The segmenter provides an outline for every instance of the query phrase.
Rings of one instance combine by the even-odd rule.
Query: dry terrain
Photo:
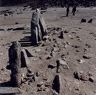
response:
[[[46,41],[42,41],[42,43],[37,47],[29,46],[25,47],[21,47],[28,49],[28,50],[32,55],[33,56],[28,59],[30,60],[30,64],[28,64],[31,69],[33,73],[38,73],[38,75],[35,80],[36,81],[29,81],[23,82],[20,88],[18,89],[21,91],[21,95],[53,95],[52,85],[55,75],[59,75],[60,77],[60,95],[96,95],[96,43],[96,8],[77,8],[76,16],[72,16],[71,12],[71,8],[70,11],[69,17],[65,17],[66,13],[64,8],[48,8],[46,11],[42,10],[42,15],[45,20],[47,26],[48,38]],[[3,87],[6,91],[5,87],[7,86],[3,86],[1,85],[10,80],[10,71],[6,69],[6,67],[8,63],[8,50],[10,46],[12,41],[19,41],[24,38],[26,37],[30,37],[30,23],[32,15],[33,9],[32,11],[30,7],[1,7],[0,10],[0,88]],[[69,68],[63,68],[63,66],[60,66],[60,73],[56,73],[56,61],[57,59],[61,59],[63,60],[65,64],[67,64]],[[60,40],[59,36],[61,31],[65,32],[64,33],[64,38]],[[80,22],[82,18],[84,18],[88,21],[86,23],[82,23]],[[87,23],[91,18],[93,19],[93,23]],[[77,77],[78,75],[79,79],[75,76],[74,78],[74,72],[77,73]],[[7,10],[13,12],[10,14],[4,10]],[[22,27],[25,29],[16,29],[17,27],[22,28]],[[0,91],[0,95],[4,95],[6,94],[1,94],[1,92]],[[22,68],[25,70],[26,72],[26,68]],[[78,74],[79,72],[81,75],[79,76]]]

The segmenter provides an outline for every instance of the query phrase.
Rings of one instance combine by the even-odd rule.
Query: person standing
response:
[[[76,6],[73,6],[72,12],[73,16],[75,16],[76,10]]]
[[[69,4],[66,8],[66,17],[68,17],[70,9]]]

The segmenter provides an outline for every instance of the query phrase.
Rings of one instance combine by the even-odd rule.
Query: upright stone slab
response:
[[[54,93],[58,93],[59,95],[60,91],[60,79],[59,75],[56,75],[53,81],[52,88],[54,91]]]
[[[28,67],[28,65],[30,62],[25,49],[22,49],[21,54],[21,64],[22,62],[21,67]]]
[[[61,93],[65,92],[63,90],[65,89],[63,87],[64,83],[62,79],[62,76],[60,74],[56,74],[58,75],[55,75],[52,86],[53,91],[53,95],[61,95]]]
[[[42,40],[42,35],[39,23],[40,18],[40,14],[39,10],[35,10],[37,11],[32,14],[31,27],[31,39],[32,45],[37,45],[39,42],[40,41]]]
[[[64,38],[64,32],[62,31],[61,30],[59,38],[62,39]]]
[[[44,17],[40,17],[40,21],[39,22],[42,35],[42,37],[47,34],[47,30],[45,22],[43,18]]]
[[[20,43],[19,43],[15,41],[16,42],[13,42],[9,49],[9,62],[11,73],[11,80],[10,81],[12,86],[19,87],[21,83],[21,69],[20,71],[21,67],[21,47]]]

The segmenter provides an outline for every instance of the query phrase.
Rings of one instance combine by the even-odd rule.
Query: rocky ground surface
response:
[[[42,10],[42,15],[45,20],[47,27],[48,36],[46,40],[42,41],[40,45],[38,47],[28,46],[22,46],[22,48],[24,48],[28,50],[32,55],[32,57],[29,57],[30,62],[29,66],[32,71],[31,75],[31,79],[27,74],[24,78],[24,74],[26,73],[26,68],[21,69],[23,70],[22,77],[23,75],[21,87],[18,89],[21,91],[21,95],[53,95],[54,92],[52,88],[53,81],[56,75],[59,75],[60,81],[60,95],[96,95],[96,42],[96,8],[77,8],[77,11],[76,16],[72,16],[71,12],[70,11],[69,17],[65,17],[66,13],[64,8],[49,8],[46,10]],[[6,8],[2,7],[0,9],[0,88],[5,88],[4,83],[9,81],[10,79],[10,71],[6,69],[6,67],[8,63],[8,50],[10,46],[12,41],[19,41],[22,39],[30,37],[30,23],[32,15],[33,9],[32,11],[30,7],[10,7]],[[59,59],[61,66],[60,64],[60,69],[59,73],[56,73],[56,67],[57,63],[55,62]],[[86,23],[81,23],[81,18],[86,19]],[[93,23],[88,23],[89,19],[93,19]],[[60,37],[60,34],[62,30],[63,32],[63,38]],[[4,95],[1,93],[2,91],[1,90],[0,95]],[[33,77],[33,75],[35,77],[35,81]],[[5,89],[5,93],[6,91],[10,91]]]

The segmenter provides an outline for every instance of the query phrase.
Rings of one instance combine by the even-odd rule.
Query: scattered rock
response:
[[[91,82],[96,82],[96,78],[95,75],[92,74],[92,72],[88,72],[89,80]]]
[[[41,86],[40,88],[38,88],[37,92],[42,91],[42,90]]]
[[[69,33],[69,31],[65,30],[64,33]]]
[[[69,69],[69,67],[67,63],[63,60],[61,59],[59,59],[55,62],[57,62],[65,69]]]
[[[72,45],[72,47],[76,48],[80,48],[80,46],[76,45]]]
[[[50,82],[46,82],[45,85],[45,87],[51,87],[51,83]]]
[[[8,28],[7,31],[9,31],[13,30],[13,28]]]
[[[86,60],[80,59],[76,61],[80,62],[79,63],[83,64],[85,61]]]
[[[15,24],[20,24],[17,22],[15,22]]]
[[[42,87],[40,86],[44,85],[44,82],[41,82],[37,84],[37,87]]]
[[[91,48],[91,45],[90,45],[86,43],[85,46],[88,46],[86,47]]]
[[[51,57],[53,56],[49,55],[45,58],[48,60],[52,58]]]
[[[17,27],[19,28],[14,28],[13,31],[20,30],[24,30],[24,27]]]
[[[50,55],[51,57],[55,57],[56,55],[57,54],[53,51],[51,51]]]
[[[89,76],[85,73],[82,71],[78,72],[77,70],[75,73],[74,71],[74,77],[79,80],[86,81],[90,80],[89,79]]]
[[[60,34],[59,38],[62,39],[64,38],[64,34],[63,33],[65,32],[61,31]]]
[[[86,21],[86,19],[81,19],[81,23],[85,23]]]
[[[52,89],[58,93],[60,93],[60,80],[59,75],[56,75],[53,81],[52,88]]]
[[[49,79],[47,77],[43,77],[43,80],[46,81]]]
[[[48,36],[44,36],[43,39],[45,41],[50,37]]]
[[[33,77],[34,75],[34,73],[27,73],[27,77]]]
[[[86,54],[82,56],[84,57],[82,58],[86,59],[90,59],[92,57],[88,54]]]
[[[6,31],[4,29],[0,29],[0,31]]]
[[[54,69],[56,66],[52,65],[51,66],[49,63],[48,68]]]
[[[89,23],[92,23],[93,19],[91,19],[87,22]]]
[[[90,82],[94,82],[94,77],[90,77],[89,80]]]
[[[36,77],[39,77],[40,75],[40,73],[38,72],[36,72]]]

